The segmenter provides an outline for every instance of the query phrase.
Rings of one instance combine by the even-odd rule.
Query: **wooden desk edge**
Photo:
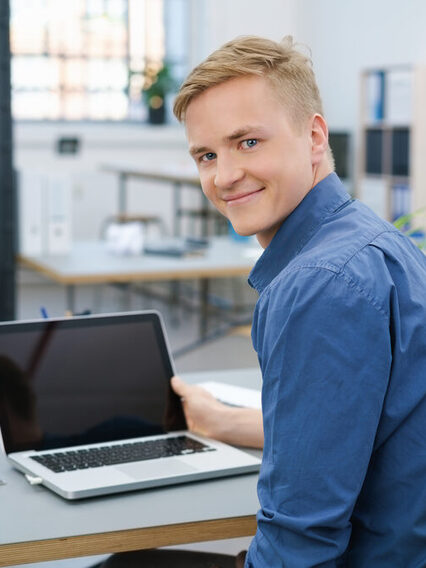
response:
[[[29,268],[59,283],[64,283],[59,275],[54,271],[46,267],[39,262],[23,255],[18,254],[16,257],[16,261],[26,268]]]
[[[41,262],[22,255],[18,255],[17,259],[20,264],[41,274],[60,284],[67,285],[92,284],[119,283],[126,283],[131,282],[197,279],[216,278],[236,276],[244,276],[248,275],[251,269],[247,266],[243,267],[208,268],[180,270],[164,270],[154,271],[147,273],[140,272],[119,274],[115,273],[102,273],[102,274],[65,276],[47,267]]]
[[[126,530],[37,541],[0,545],[0,567],[68,558],[159,547],[166,546],[255,535],[256,527],[256,519],[255,515],[214,520]]]

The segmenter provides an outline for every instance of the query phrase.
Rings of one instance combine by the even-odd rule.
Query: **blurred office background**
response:
[[[391,220],[421,208],[426,202],[424,151],[426,144],[425,86],[426,42],[422,26],[426,13],[423,0],[411,0],[402,6],[399,1],[279,0],[251,1],[159,0],[9,0],[11,136],[10,154],[13,161],[14,189],[6,168],[0,178],[2,205],[2,319],[39,317],[42,305],[51,316],[61,316],[70,305],[65,287],[24,263],[10,264],[16,253],[26,258],[67,257],[76,243],[106,240],[109,225],[127,220],[140,222],[145,239],[163,240],[175,234],[196,239],[231,233],[225,221],[206,208],[199,188],[182,183],[179,208],[175,205],[176,183],[129,176],[122,191],[119,171],[107,171],[113,167],[177,173],[197,177],[188,155],[184,131],[171,114],[174,95],[186,73],[214,49],[239,34],[259,34],[277,40],[289,33],[311,53],[329,126],[336,167],[349,192],[368,203],[382,216]],[[200,282],[184,279],[179,286],[162,281],[140,286],[76,285],[72,305],[76,313],[156,308],[164,312],[175,351],[199,339]],[[232,323],[249,325],[251,311],[256,299],[244,276],[211,278],[207,299],[209,312],[205,335],[216,337]],[[241,350],[232,349],[227,365],[244,366]],[[3,135],[3,168],[7,162],[7,136]],[[237,326],[245,343],[250,344],[248,329]],[[6,107],[3,103],[3,132],[7,134]],[[16,199],[16,224],[9,217]],[[7,100],[7,83],[3,80],[3,99]],[[248,346],[250,364],[255,361]],[[224,359],[213,357],[215,366]],[[164,94],[155,87],[165,85]],[[189,369],[196,363],[188,359]],[[204,352],[200,361],[207,364]]]
[[[40,0],[10,0],[10,29],[13,136],[13,162],[16,173],[18,251],[26,255],[65,254],[76,241],[101,239],[106,225],[120,213],[119,176],[106,170],[109,164],[131,164],[141,167],[191,171],[183,128],[174,120],[171,110],[175,91],[188,70],[215,48],[238,34],[256,34],[278,39],[287,34],[310,47],[330,129],[337,168],[349,191],[368,202],[380,214],[390,219],[419,208],[425,203],[421,154],[424,143],[424,117],[416,102],[425,89],[418,69],[426,62],[426,40],[422,29],[426,8],[422,0],[411,0],[402,6],[399,1],[355,2],[296,0],[237,1],[171,0],[79,0],[75,2]],[[174,233],[174,184],[131,178],[127,180],[125,214],[148,218],[143,228],[156,237]],[[50,282],[17,265],[15,318],[39,317],[39,304],[46,304],[50,315],[60,315],[66,307],[58,290],[44,302],[39,287]],[[46,200],[62,228],[62,238],[37,236],[31,231],[41,187],[51,186]],[[191,213],[180,217],[181,235],[200,237],[201,198],[193,188],[183,188],[181,201]],[[152,106],[164,106],[165,121],[147,105],[146,89],[164,64],[170,76],[165,98],[155,97]],[[213,293],[231,304],[236,288],[216,279],[212,284]],[[94,309],[94,299],[79,292],[75,310]],[[208,233],[226,232],[226,224],[210,219]],[[97,310],[113,309],[116,299],[98,301]],[[240,281],[245,306],[255,300]]]
[[[188,71],[214,49],[237,35],[254,34],[277,40],[289,33],[312,50],[312,60],[323,99],[337,170],[349,192],[370,204],[380,215],[391,220],[426,206],[426,113],[423,107],[426,95],[426,3],[422,0],[346,0],[214,0],[11,0],[2,2],[0,54],[4,76],[0,78],[2,149],[0,183],[1,214],[0,218],[2,294],[0,319],[40,318],[40,306],[52,316],[62,316],[69,305],[65,287],[26,263],[11,262],[17,253],[29,259],[50,256],[66,259],[76,242],[107,240],[108,227],[134,221],[141,224],[145,239],[163,240],[176,233],[178,212],[180,236],[203,240],[219,235],[237,242],[227,224],[205,208],[199,190],[183,182],[178,209],[175,204],[176,183],[128,176],[124,203],[118,173],[107,169],[113,165],[196,175],[188,157],[183,127],[173,118],[171,110],[175,92]],[[199,312],[202,308],[198,278],[175,283],[150,281],[149,285],[80,284],[76,287],[73,305],[76,312],[102,312],[154,308],[164,314],[179,371],[254,366],[257,358],[250,345],[250,315],[256,299],[243,275],[212,278],[208,288],[206,342],[200,342]],[[154,88],[158,73],[166,85],[165,95]],[[5,17],[10,21],[10,60],[7,51]],[[420,220],[415,238],[421,239],[425,220]],[[15,175],[7,168],[11,158]],[[10,105],[12,122],[7,122]],[[49,231],[49,210],[53,225]],[[10,70],[11,92],[7,83]]]

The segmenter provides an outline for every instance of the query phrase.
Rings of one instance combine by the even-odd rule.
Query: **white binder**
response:
[[[21,254],[31,256],[36,256],[43,253],[44,245],[44,240],[43,236],[45,220],[43,207],[45,187],[45,179],[43,175],[36,172],[24,171],[20,171],[18,175],[18,221],[19,225],[18,236],[18,249]]]
[[[71,247],[71,194],[72,186],[71,179],[67,176],[59,174],[49,174],[46,178],[46,182],[47,190],[46,194],[47,226],[47,245],[46,250],[47,254],[57,255],[70,253]]]
[[[65,174],[25,170],[20,170],[18,178],[18,211],[19,233],[19,253],[28,256],[38,256],[43,254],[60,255],[69,253],[71,249],[71,232],[72,182],[70,177]]]

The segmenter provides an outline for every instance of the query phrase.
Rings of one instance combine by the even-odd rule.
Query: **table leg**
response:
[[[209,291],[209,278],[201,278],[200,281],[200,302],[201,304],[200,309],[199,334],[201,339],[205,338],[207,334],[208,324],[208,319],[209,305],[208,301]]]
[[[177,237],[181,235],[181,217],[180,213],[181,207],[181,182],[177,182],[173,184],[173,235]]]
[[[205,196],[201,191],[202,201],[202,222],[201,233],[203,238],[207,238],[209,235],[209,204],[208,200]]]
[[[130,311],[131,307],[131,286],[130,282],[128,283],[124,283],[120,285],[121,290],[122,292],[121,303],[122,311]]]
[[[127,210],[127,175],[122,172],[119,175],[119,184],[118,207],[118,211],[120,215],[124,215]]]
[[[73,285],[67,285],[66,288],[66,306],[67,310],[74,314],[75,310],[75,286]]]

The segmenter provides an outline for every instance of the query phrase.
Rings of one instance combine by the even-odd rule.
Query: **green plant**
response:
[[[177,86],[176,82],[167,63],[160,64],[152,63],[148,63],[145,70],[144,77],[143,95],[149,107],[156,109],[163,106],[166,94],[174,91]]]
[[[426,251],[426,238],[425,234],[426,218],[426,206],[409,214],[401,216],[393,222],[394,226],[400,230],[407,236],[411,238],[420,249]]]

